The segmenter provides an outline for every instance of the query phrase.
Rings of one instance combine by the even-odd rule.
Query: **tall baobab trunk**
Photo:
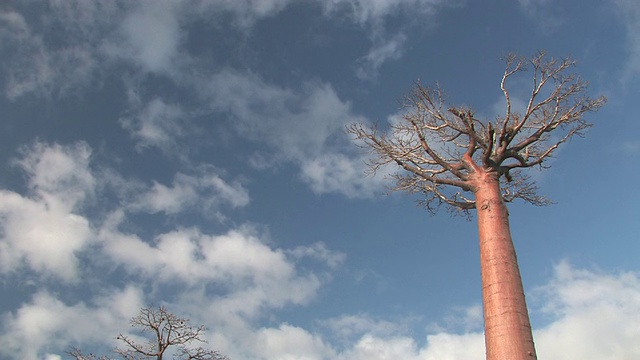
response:
[[[525,296],[514,246],[511,238],[507,208],[502,198],[499,181],[496,171],[484,169],[474,172],[473,181],[477,207],[479,236],[485,335],[486,360],[537,360],[526,303]]]
[[[431,211],[443,204],[464,212],[477,208],[479,233],[486,348],[487,360],[537,360],[516,254],[510,233],[507,209],[505,203],[519,198],[534,205],[547,205],[550,201],[537,194],[535,186],[521,170],[542,165],[558,147],[576,135],[581,136],[590,125],[583,117],[586,113],[596,111],[606,103],[606,97],[592,98],[586,95],[587,84],[576,74],[566,73],[576,62],[568,58],[560,59],[548,58],[542,51],[529,59],[513,55],[506,56],[506,68],[500,84],[506,103],[506,113],[492,121],[477,119],[468,107],[449,106],[445,101],[446,96],[439,87],[424,87],[418,83],[402,104],[407,111],[384,133],[375,127],[354,124],[347,129],[375,155],[368,164],[371,173],[390,164],[398,165],[402,170],[392,175],[396,181],[395,189],[426,196],[419,202]],[[507,83],[528,68],[533,70],[533,86],[528,104],[522,113],[514,111]],[[507,181],[505,192],[501,192],[500,179],[503,175]],[[474,193],[475,199],[468,195],[469,190]]]

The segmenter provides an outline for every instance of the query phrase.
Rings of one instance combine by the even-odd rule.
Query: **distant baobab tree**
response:
[[[372,155],[368,165],[371,173],[388,164],[396,164],[401,170],[392,175],[396,185],[391,189],[421,194],[420,203],[433,212],[442,204],[454,211],[469,214],[469,210],[476,209],[479,233],[486,356],[487,360],[531,360],[537,358],[518,264],[509,226],[508,210],[505,204],[519,198],[535,205],[547,205],[549,201],[538,194],[537,187],[523,171],[534,166],[544,168],[544,163],[558,147],[591,126],[584,118],[587,113],[596,111],[606,103],[605,97],[592,98],[586,95],[587,83],[577,75],[568,71],[576,65],[571,58],[556,59],[539,52],[530,58],[510,55],[505,58],[506,68],[500,83],[506,106],[504,114],[491,121],[477,118],[471,108],[448,105],[441,87],[423,87],[419,82],[404,100],[403,106],[405,110],[400,119],[384,131],[364,124],[349,125],[348,130]],[[528,101],[523,109],[516,109],[508,85],[513,78],[524,71],[530,71],[533,86]]]
[[[150,333],[150,338],[145,342],[141,343],[126,335],[120,334],[115,338],[125,343],[125,349],[117,348],[113,351],[125,360],[134,360],[151,359],[162,360],[165,355],[172,355],[171,359],[180,360],[229,360],[226,356],[222,356],[219,352],[198,347],[189,347],[194,342],[206,342],[201,338],[205,330],[203,326],[194,327],[189,324],[187,319],[180,318],[167,310],[163,305],[156,309],[151,307],[142,308],[139,314],[130,320],[130,325],[143,334]],[[76,360],[106,360],[111,358],[103,355],[85,354],[77,348],[73,348],[67,353]]]

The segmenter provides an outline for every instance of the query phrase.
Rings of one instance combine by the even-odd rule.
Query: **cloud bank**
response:
[[[208,338],[215,348],[234,358],[251,359],[484,359],[484,348],[477,306],[459,308],[439,326],[425,326],[426,337],[421,338],[410,330],[416,321],[409,319],[376,319],[364,314],[345,314],[337,318],[321,319],[313,329],[273,319],[268,326],[264,322],[266,314],[288,307],[304,307],[317,297],[321,289],[345,260],[345,255],[331,250],[321,243],[287,249],[274,246],[258,228],[244,225],[219,234],[208,234],[195,227],[159,232],[151,239],[121,228],[130,212],[181,211],[166,193],[179,192],[208,193],[206,181],[178,174],[173,188],[150,185],[148,191],[159,203],[146,203],[145,193],[130,202],[119,203],[103,221],[91,217],[82,204],[108,188],[97,175],[90,158],[92,151],[84,142],[67,145],[35,143],[25,149],[13,163],[27,175],[27,195],[2,189],[2,237],[0,244],[3,272],[23,277],[35,272],[42,279],[56,278],[72,287],[85,287],[88,295],[81,300],[42,288],[13,312],[4,313],[0,335],[0,355],[23,359],[35,359],[61,355],[68,346],[107,348],[114,346],[112,335],[126,330],[126,321],[153,298],[146,288],[173,287],[175,295],[164,300],[170,308],[210,327]],[[612,359],[630,360],[639,357],[640,315],[640,276],[631,272],[611,274],[577,268],[566,262],[560,262],[549,282],[531,291],[532,314],[548,319],[533,332],[540,357],[589,360]],[[104,273],[125,271],[128,280],[105,291],[100,283],[84,284],[76,282],[88,272],[98,270]],[[213,176],[217,196],[229,206],[246,206],[247,193]],[[92,257],[103,261],[89,265],[83,262],[82,255],[89,248],[97,252]],[[187,201],[206,197],[184,196]]]

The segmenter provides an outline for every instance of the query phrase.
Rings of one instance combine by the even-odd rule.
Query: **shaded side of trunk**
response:
[[[475,174],[474,184],[478,218],[484,318],[486,354],[486,360],[537,360],[525,296],[514,246],[511,238],[507,208],[502,199],[499,182],[496,172],[487,171]]]

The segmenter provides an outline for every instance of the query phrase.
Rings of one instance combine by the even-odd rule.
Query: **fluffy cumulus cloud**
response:
[[[24,156],[16,162],[28,176],[29,194],[20,194],[6,190],[0,190],[0,225],[2,237],[0,241],[0,270],[5,273],[16,271],[25,265],[34,270],[69,281],[77,279],[77,253],[82,250],[91,238],[92,232],[89,221],[78,212],[78,208],[84,199],[94,191],[95,181],[88,167],[91,150],[83,143],[69,146],[37,144],[24,150]]]
[[[640,277],[635,273],[623,273],[614,275],[577,269],[564,262],[556,266],[554,279],[547,285],[538,290],[546,300],[542,310],[552,317],[559,320],[552,322],[539,331],[535,336],[540,358],[558,358],[573,359],[611,359],[630,360],[640,357],[640,346],[637,341],[640,334],[640,291]]]
[[[205,234],[197,228],[178,228],[165,232],[158,232],[154,238],[146,238],[120,228],[132,212],[154,213],[159,210],[169,214],[184,210],[183,197],[197,209],[211,191],[231,206],[245,206],[249,198],[243,188],[228,184],[214,174],[205,172],[196,177],[177,173],[173,187],[151,186],[137,198],[119,203],[104,220],[94,222],[90,225],[82,202],[115,184],[110,180],[101,183],[90,168],[91,150],[85,143],[69,145],[34,143],[14,162],[27,176],[29,193],[24,195],[5,190],[1,190],[0,217],[3,237],[0,243],[3,273],[14,272],[25,266],[45,276],[52,275],[67,281],[76,280],[80,269],[77,253],[83,250],[91,240],[92,259],[101,260],[83,265],[99,272],[124,271],[129,279],[159,287],[170,286],[177,290],[176,311],[193,304],[195,314],[227,326],[230,334],[248,330],[256,340],[266,341],[273,352],[286,346],[285,334],[296,329],[284,326],[279,330],[265,329],[262,334],[254,327],[267,311],[287,306],[307,304],[330,277],[330,271],[344,262],[344,254],[334,252],[321,243],[284,249],[270,245],[266,235],[253,226],[238,227],[221,234]],[[60,355],[46,349],[63,349],[71,345],[101,343],[107,349],[114,345],[109,334],[124,331],[122,325],[152,298],[136,287],[126,285],[121,288],[95,290],[92,283],[77,285],[72,281],[69,286],[82,286],[87,294],[82,301],[42,289],[12,312],[3,314],[0,338],[0,355],[24,359],[55,358]],[[281,334],[281,341],[273,341],[271,333]],[[136,189],[145,189],[140,181],[134,181]],[[228,338],[230,344],[236,343],[242,339]]]
[[[0,316],[0,358],[59,360],[69,345],[112,349],[115,334],[128,331],[127,320],[165,291],[164,302],[172,311],[210,327],[207,337],[212,346],[235,359],[402,359],[484,359],[483,338],[478,328],[479,307],[453,308],[452,315],[428,320],[422,336],[414,333],[420,319],[378,319],[365,314],[346,314],[309,325],[279,319],[279,310],[310,305],[347,258],[322,242],[288,248],[279,245],[257,226],[235,224],[219,231],[191,224],[177,227],[170,220],[144,233],[130,223],[145,216],[161,219],[221,214],[220,208],[243,208],[252,201],[242,181],[229,180],[223,171],[185,161],[164,180],[126,178],[112,169],[100,169],[100,176],[92,165],[92,149],[83,142],[64,145],[37,142],[21,151],[13,167],[25,175],[26,183],[22,191],[0,189],[0,274],[5,277],[24,276],[41,286],[24,301]],[[186,50],[188,25],[203,19],[231,15],[230,24],[246,31],[263,18],[276,15],[294,0],[225,0],[212,2],[52,0],[46,3],[29,2],[28,7],[47,6],[46,15],[30,17],[20,3],[0,9],[0,45],[5,97],[13,101],[29,94],[47,96],[81,90],[114,68],[118,76],[134,75],[124,86],[157,78],[194,96],[184,102],[170,97],[172,90],[146,98],[130,90],[128,109],[118,123],[133,136],[141,153],[154,146],[168,155],[189,140],[189,119],[205,114],[225,124],[236,137],[271,150],[251,156],[255,164],[294,164],[300,178],[316,193],[338,192],[352,197],[369,195],[381,186],[380,178],[363,178],[364,161],[343,133],[346,124],[364,121],[329,83],[305,80],[293,88],[278,86],[249,71],[228,68],[203,71]],[[532,314],[543,314],[547,322],[534,331],[541,359],[639,359],[640,279],[637,273],[608,274],[578,269],[561,262],[549,283],[532,293]],[[355,64],[362,79],[370,79],[387,62],[401,57],[407,38],[400,32],[388,35],[384,20],[399,13],[430,15],[446,2],[439,0],[318,0],[325,16],[340,16],[370,32],[371,49]],[[624,12],[633,56],[636,52],[637,4],[621,0],[615,2]],[[533,14],[548,2],[522,0],[521,5]],[[112,194],[95,217],[95,203],[107,197]],[[42,278],[59,280],[43,286]],[[97,276],[87,280],[83,271]],[[65,290],[52,289],[63,282]]]
[[[17,359],[41,359],[47,356],[54,358],[61,355],[50,354],[45,355],[47,349],[55,348],[66,349],[71,344],[78,346],[84,343],[97,342],[106,342],[109,347],[114,346],[113,336],[105,336],[105,332],[116,334],[125,330],[122,325],[127,323],[129,319],[137,313],[140,307],[144,305],[142,291],[132,286],[128,286],[123,289],[114,289],[110,294],[95,300],[95,304],[79,303],[69,306],[49,292],[43,291],[36,293],[30,302],[23,304],[16,312],[3,314],[0,341],[0,353],[4,358]]]
[[[194,287],[208,284],[225,289],[215,300],[217,312],[252,317],[259,315],[263,309],[283,306],[288,303],[295,304],[304,304],[311,298],[322,284],[322,279],[314,273],[305,274],[295,265],[300,256],[288,256],[285,251],[268,247],[249,226],[215,236],[202,234],[195,229],[176,230],[169,233],[160,234],[152,245],[132,234],[125,234],[113,229],[104,229],[100,236],[104,239],[105,253],[117,263],[124,265],[131,274],[142,274],[146,277],[154,277],[159,281],[176,282]],[[293,253],[305,253],[311,256],[317,254],[319,248],[325,250],[321,257],[315,257],[325,263],[332,264],[342,259],[343,255],[329,252],[320,244],[307,249],[297,248]]]
[[[636,359],[640,354],[640,348],[636,340],[640,334],[640,328],[636,325],[640,319],[640,277],[635,273],[608,274],[575,268],[565,261],[556,266],[554,276],[548,284],[533,291],[532,302],[540,305],[540,310],[532,306],[534,314],[541,311],[550,317],[549,323],[533,330],[539,358],[592,360],[601,359]],[[442,330],[436,333],[428,335],[424,346],[420,346],[413,338],[407,336],[375,335],[375,331],[362,335],[352,348],[341,354],[346,359],[387,359],[391,358],[414,359],[445,359],[449,360],[476,359],[484,359],[484,341],[481,333],[475,332],[457,334]],[[345,318],[334,321],[332,328],[341,324],[347,328],[353,328],[355,324],[370,323],[369,319]],[[453,323],[463,322],[470,312],[476,314],[476,307],[462,312],[460,320]]]
[[[375,320],[365,315],[348,315],[324,321],[321,327],[329,329],[332,336],[288,323],[263,326],[247,317],[261,300],[254,290],[243,291],[237,290],[233,297],[211,299],[196,291],[172,305],[175,311],[185,310],[194,315],[193,321],[216,321],[209,338],[217,348],[233,358],[252,359],[354,359],[383,360],[387,359],[480,360],[484,358],[484,340],[481,332],[452,332],[445,329],[431,333],[422,339],[411,336],[406,320]],[[631,360],[640,357],[640,347],[637,343],[640,331],[636,325],[640,320],[640,277],[634,273],[609,274],[578,269],[564,262],[556,266],[555,274],[549,283],[535,290],[532,297],[533,312],[545,311],[550,322],[534,331],[539,357],[590,360],[612,359]],[[127,317],[133,316],[144,301],[144,296],[138,288],[130,286],[99,297],[88,303],[67,304],[48,292],[38,292],[30,302],[22,305],[16,312],[3,315],[3,320],[0,351],[26,359],[43,358],[46,349],[54,349],[70,343],[83,344],[101,341],[112,347],[114,342],[103,336],[107,330],[115,334],[122,331]],[[300,291],[300,287],[292,287],[287,274],[293,268],[277,250],[247,244],[246,236],[226,234],[224,244],[211,245],[218,249],[220,257],[229,256],[235,248],[257,253],[261,251],[273,254],[255,264],[249,264],[232,256],[217,266],[221,269],[239,271],[243,276],[268,277],[273,279],[256,286],[276,286],[278,291]],[[280,302],[263,302],[267,308],[278,307]],[[277,268],[268,274],[257,274],[266,270],[263,265]],[[241,243],[234,243],[233,236],[246,237]],[[243,316],[230,316],[229,312],[242,312]],[[249,301],[254,296],[259,300]]]

